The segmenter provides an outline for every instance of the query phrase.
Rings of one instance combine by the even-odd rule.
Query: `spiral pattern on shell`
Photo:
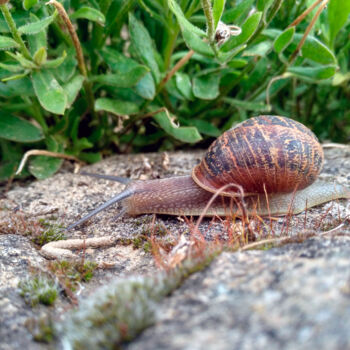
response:
[[[314,182],[322,168],[323,162],[323,150],[316,137],[307,127],[300,123],[285,117],[277,116],[258,116],[245,121],[227,131],[212,143],[202,161],[193,169],[192,176],[195,182],[201,187],[211,192],[215,192],[223,186],[231,183],[241,185],[245,194],[254,193],[263,193],[292,192],[306,187]],[[238,192],[236,187],[221,193],[228,196]]]

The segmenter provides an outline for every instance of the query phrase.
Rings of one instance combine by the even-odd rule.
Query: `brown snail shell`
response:
[[[322,148],[313,132],[302,124],[286,117],[266,115],[252,118],[241,123],[227,131],[212,143],[201,162],[192,170],[192,178],[199,186],[210,192],[215,192],[226,184],[239,184],[243,189],[245,194],[262,193],[276,193],[291,192],[305,188],[314,182],[322,168],[324,156]],[[220,193],[229,196],[233,196],[237,193],[237,189],[232,188]]]

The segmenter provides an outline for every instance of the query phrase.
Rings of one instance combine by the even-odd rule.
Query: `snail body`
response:
[[[130,187],[134,194],[124,200],[123,205],[124,211],[130,215],[150,214],[154,213],[170,215],[179,215],[198,216],[202,214],[207,204],[211,199],[214,194],[199,187],[193,180],[191,176],[181,176],[165,179],[152,180],[139,182],[135,181]],[[285,193],[275,193],[267,195],[262,193],[244,197],[244,203],[248,215],[272,216],[281,216],[289,214],[297,214],[302,212],[308,208],[339,198],[350,198],[350,192],[341,185],[322,182],[317,182],[303,189],[295,192]],[[218,196],[213,202],[206,212],[205,216],[226,216],[232,214],[239,217],[243,215],[242,208],[239,197],[237,201],[232,201],[232,198],[227,196]]]
[[[231,214],[242,217],[244,209],[247,215],[260,215],[258,216],[297,214],[308,208],[339,198],[350,198],[350,191],[343,186],[315,181],[322,168],[324,156],[322,148],[314,134],[302,124],[288,118],[276,116],[259,116],[245,121],[224,133],[212,143],[202,160],[192,171],[191,175],[144,181],[131,181],[125,190],[78,221],[67,228],[70,229],[87,220],[94,215],[117,202],[122,200],[123,208],[121,214],[126,213],[133,215],[152,213],[175,215],[201,215],[215,192],[219,194],[204,214],[208,216],[225,216]],[[100,175],[92,175],[98,177],[124,182],[119,178]]]

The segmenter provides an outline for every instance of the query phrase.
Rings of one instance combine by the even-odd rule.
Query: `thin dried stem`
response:
[[[83,162],[77,158],[77,157],[61,153],[53,152],[50,151],[33,149],[34,150],[27,151],[24,155],[16,172],[15,175],[19,175],[23,169],[29,157],[34,155],[47,156],[55,158],[60,158],[70,160],[72,160],[79,163],[84,164],[84,162]]]
[[[87,71],[83,54],[82,48],[74,27],[67,13],[64,8],[60,3],[55,0],[50,0],[47,4],[53,5],[56,9],[64,22],[72,39],[77,55],[79,69],[81,73],[84,77],[87,77]]]
[[[84,239],[70,239],[66,240],[54,241],[48,243],[43,246],[40,251],[42,255],[49,259],[74,259],[78,256],[70,251],[89,248],[93,248],[108,247],[114,245],[116,242],[116,238],[112,236],[105,236],[101,237],[97,237]]]
[[[293,192],[293,196],[289,205],[289,207],[287,211],[287,213],[283,222],[282,228],[281,231],[281,235],[285,234],[284,233],[284,229],[286,229],[285,235],[286,234],[288,234],[290,221],[293,215],[293,208],[295,197],[297,190],[297,186],[296,186]]]
[[[347,225],[348,225],[348,219],[345,219],[341,224],[334,228],[330,230],[322,232],[321,235],[322,236],[329,236],[327,235],[331,236],[336,234],[343,228]]]
[[[333,143],[326,143],[322,144],[322,147],[325,148],[338,148],[343,149],[350,150],[350,145],[345,144]]]
[[[292,54],[289,59],[290,64],[292,62],[293,62],[296,57],[302,48],[305,42],[307,37],[314,25],[319,16],[323,10],[326,6],[329,1],[330,0],[324,0],[323,2],[318,9],[315,15],[306,29],[304,34],[298,45],[296,49]]]
[[[239,198],[241,199],[241,203],[242,219],[246,223],[247,213],[246,207],[244,201],[244,191],[242,187],[238,185],[234,184],[229,184],[222,187],[215,192],[203,210],[198,220],[194,229],[195,233],[199,232],[198,228],[203,219],[211,205],[212,205],[214,201],[222,192],[231,187],[236,188],[238,189],[239,193]]]
[[[289,243],[299,242],[301,239],[304,240],[311,237],[320,236],[320,237],[331,236],[337,235],[341,230],[349,224],[348,219],[345,219],[341,224],[331,230],[320,232],[313,230],[307,230],[303,231],[300,235],[293,237],[282,237],[276,238],[266,239],[246,245],[239,250],[241,251],[245,251],[253,249],[258,249],[263,246],[267,244],[272,244],[277,246],[282,244]]]
[[[311,11],[323,1],[324,0],[318,0],[313,4],[300,15],[286,28],[289,28],[295,26],[297,26]]]
[[[323,223],[323,222],[328,214],[331,210],[333,207],[333,201],[331,204],[325,212],[321,217],[316,227],[315,228],[315,229],[319,229]]]
[[[259,248],[264,245],[273,243],[275,244],[280,243],[285,241],[290,240],[290,237],[284,237],[280,238],[276,238],[266,239],[256,242],[251,243],[244,246],[245,247],[240,248],[240,251],[246,251],[251,249],[255,249]]]
[[[78,62],[78,66],[81,73],[85,78],[84,83],[84,88],[86,92],[88,104],[89,104],[89,108],[92,114],[95,114],[94,107],[95,102],[94,101],[94,97],[91,84],[88,80],[88,75],[85,62],[82,48],[74,27],[67,13],[64,8],[60,3],[55,0],[50,0],[47,4],[53,5],[55,7],[66,26],[74,45],[76,52]]]
[[[168,81],[172,78],[177,71],[189,61],[195,52],[192,50],[190,50],[185,56],[178,61],[175,65],[168,73],[160,83],[158,87],[157,92],[160,92]]]
[[[272,226],[271,211],[270,210],[269,199],[265,184],[264,182],[264,190],[267,206],[268,210],[268,214],[270,226],[270,231],[272,234],[273,228],[272,230]]]
[[[162,107],[156,110],[145,114],[141,116],[141,119],[143,119],[151,117],[161,112],[165,112],[169,118],[170,116],[169,112],[166,107]]]

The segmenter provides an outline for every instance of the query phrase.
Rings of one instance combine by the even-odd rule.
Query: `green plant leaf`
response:
[[[86,137],[82,137],[75,140],[74,145],[74,154],[79,155],[82,150],[91,148],[94,146]]]
[[[244,0],[239,3],[235,4],[236,5],[231,8],[230,8],[225,11],[224,12],[222,16],[222,21],[228,24],[231,23],[238,23],[237,20],[242,17],[246,17],[249,12],[250,11],[255,0]]]
[[[330,0],[327,10],[328,14],[329,33],[330,45],[334,47],[334,41],[337,35],[340,30],[345,24],[350,14],[350,1],[338,0]]]
[[[109,47],[105,48],[103,48],[100,53],[103,58],[108,65],[109,65],[113,72],[123,73],[127,73],[134,69],[138,67],[142,67],[148,69],[146,66],[140,64],[136,61],[135,60],[125,56],[121,53],[118,51]]]
[[[118,115],[126,115],[135,114],[139,112],[139,108],[136,104],[132,102],[113,99],[105,98],[98,98],[95,103],[95,107],[96,111],[105,111]]]
[[[0,152],[2,155],[0,166],[0,182],[8,179],[14,175],[17,169],[23,154],[22,145],[17,142],[8,141],[0,138]],[[22,173],[18,177],[24,177],[29,175],[25,168]]]
[[[232,68],[242,68],[246,66],[248,62],[247,61],[246,59],[238,58],[239,59],[234,59],[229,62],[228,63],[227,65]]]
[[[26,37],[27,43],[28,41],[29,49],[32,56],[35,52],[42,47],[44,47],[48,50],[47,43],[47,29],[46,29],[34,35],[29,35]],[[31,12],[30,13],[30,21],[34,23],[39,21],[39,19],[36,15]]]
[[[65,82],[69,81],[74,75],[76,71],[77,67],[77,61],[75,55],[75,51],[74,49],[70,49],[69,51],[68,49],[67,55],[63,61],[55,70],[55,75],[60,81]],[[50,68],[52,67],[47,67]]]
[[[214,26],[216,29],[219,22],[223,12],[225,5],[226,0],[214,0],[213,5],[213,12],[214,22]]]
[[[43,135],[42,130],[25,120],[9,114],[2,113],[0,120],[0,137],[7,140],[19,142],[24,143],[31,142],[35,142],[39,141],[43,139]]]
[[[173,137],[183,142],[191,143],[195,143],[201,140],[202,138],[198,131],[195,127],[180,127],[172,121],[170,115],[163,111],[157,114],[153,117],[164,131]]]
[[[322,64],[336,64],[336,59],[332,51],[324,44],[314,37],[309,35],[306,40],[301,50],[302,56],[309,59]],[[296,33],[294,36],[293,43],[295,46],[293,49],[291,44],[290,48],[294,50],[302,38],[303,34]]]
[[[22,26],[18,28],[18,31],[22,34],[33,35],[38,33],[46,29],[52,22],[56,16],[56,12],[51,16],[47,17],[41,20],[30,23]]]
[[[335,74],[337,66],[333,65],[328,65],[330,66],[310,67],[302,67],[298,66],[294,67],[289,67],[287,71],[287,72],[292,74],[292,75],[305,80],[317,81],[330,78]]]
[[[46,156],[36,156],[30,159],[28,168],[29,172],[35,177],[39,180],[42,180],[50,177],[56,173],[60,168],[63,162],[63,158],[57,158]],[[46,139],[47,149],[50,151],[55,152],[62,153],[64,148],[62,144],[58,144],[56,140],[51,136]]]
[[[257,7],[258,11],[267,11],[268,9],[272,4],[274,0],[258,0],[257,3]]]
[[[42,107],[48,111],[57,114],[63,114],[66,108],[67,104],[67,97],[63,89],[54,77],[52,73],[48,70],[39,70],[32,72],[32,79],[34,90],[37,96]]]
[[[80,152],[79,157],[82,161],[90,163],[94,163],[98,162],[102,160],[102,156],[100,152]]]
[[[193,80],[193,92],[195,96],[196,97],[202,99],[208,100],[215,99],[219,94],[220,75],[216,74],[206,74],[208,75],[203,75],[195,77]]]
[[[113,71],[121,72],[124,73],[129,71],[139,65],[136,61],[131,58],[124,56],[123,54],[116,50],[110,47],[104,47],[100,52],[100,54],[104,60],[110,67]]]
[[[24,79],[7,82],[6,84],[0,83],[0,96],[6,97],[7,98],[20,96],[25,97],[31,96],[35,96],[35,95],[32,83],[29,77],[25,77]]]
[[[12,53],[8,51],[6,51],[7,56],[8,55],[19,62],[23,68],[26,68],[33,69],[37,68],[36,64],[31,61],[26,59],[23,55],[18,52],[15,53],[17,54]]]
[[[89,79],[92,81],[111,86],[126,88],[135,86],[142,77],[148,72],[148,68],[144,66],[139,66],[126,73],[114,74],[109,74],[94,76]]]
[[[261,19],[262,13],[263,12],[255,12],[246,20],[242,26],[242,33],[238,36],[232,36],[225,44],[224,43],[220,49],[221,52],[227,52],[247,42],[257,29]]]
[[[47,60],[43,65],[43,67],[53,69],[58,68],[64,61],[67,56],[66,51],[63,51],[62,56],[52,60]]]
[[[6,49],[15,48],[19,47],[19,45],[16,41],[9,37],[0,35],[0,50]]]
[[[160,78],[160,73],[156,58],[154,52],[154,47],[153,42],[150,35],[147,30],[142,23],[137,20],[132,13],[129,13],[129,29],[131,42],[134,49],[143,62],[149,67],[154,78],[157,83],[159,82]]]
[[[214,57],[214,53],[208,44],[201,39],[204,35],[206,38],[206,33],[188,21],[184,15],[179,5],[173,0],[168,0],[169,7],[175,15],[178,21],[185,41],[188,47],[196,52],[208,57]]]
[[[0,139],[0,150],[2,157],[2,161],[8,162],[9,161],[15,161],[19,163],[23,155],[22,145],[21,144],[10,141],[4,140],[5,139]]]
[[[34,6],[38,3],[38,0],[23,0],[23,8],[28,11],[28,10]]]
[[[11,161],[1,162],[0,167],[0,181],[3,181],[8,179],[14,175],[18,167],[19,161],[19,160],[17,161]]]
[[[175,79],[173,76],[173,78],[169,80],[166,84],[166,89],[169,94],[170,95],[174,97],[178,100],[181,101],[185,100],[184,96],[181,94],[176,85]]]
[[[263,57],[267,55],[267,54],[270,50],[272,46],[272,42],[268,41],[270,40],[266,40],[264,41],[259,43],[255,45],[251,46],[247,49],[245,49],[243,55],[244,57],[253,56],[261,56]]]
[[[336,72],[333,79],[332,84],[334,86],[341,85],[349,81],[350,81],[350,72],[348,72],[345,74],[339,73],[341,72]]]
[[[270,112],[271,108],[267,105],[261,102],[253,102],[240,100],[227,97],[223,99],[225,100],[224,101],[237,108],[243,109],[244,110],[260,112]]]
[[[274,42],[274,48],[277,54],[279,54],[290,44],[293,39],[293,38],[295,31],[295,27],[291,27],[282,32],[276,39]]]
[[[29,172],[36,178],[39,180],[42,180],[50,177],[56,173],[60,168],[63,162],[63,159],[50,157],[46,156],[36,156],[36,157],[30,160],[28,168]]]
[[[189,75],[185,74],[186,73],[177,72],[175,77],[176,85],[177,88],[186,99],[191,100],[192,100],[194,96],[192,92],[192,86],[191,81]]]
[[[5,64],[0,62],[0,68],[2,68],[2,69],[15,73],[19,73],[17,72],[23,71],[23,70],[22,66],[15,64],[17,65],[13,64]]]
[[[203,41],[199,36],[183,27],[182,29],[182,33],[185,41],[188,47],[194,51],[203,55],[207,57],[214,57],[214,53],[209,44]]]
[[[29,71],[25,71],[24,73],[18,74],[13,75],[2,79],[3,82],[5,82],[21,79],[25,77],[29,74]]]
[[[70,16],[71,19],[88,19],[88,20],[96,22],[102,25],[106,24],[105,23],[105,16],[99,11],[93,8],[85,6],[83,6],[76,11],[71,15]]]
[[[145,134],[139,135],[141,134],[136,134],[132,139],[132,143],[134,146],[143,147],[149,146],[159,142],[159,140],[165,136],[165,132],[161,129],[159,128],[156,132],[149,134]]]
[[[199,119],[191,119],[190,121],[190,125],[193,126],[195,126],[200,133],[206,135],[213,137],[217,137],[220,136],[221,132],[218,128],[211,123],[207,121]]]
[[[33,57],[34,62],[39,66],[40,66],[46,62],[47,58],[47,52],[45,47],[40,47],[35,53]]]
[[[199,28],[195,26],[190,22],[187,19],[183,13],[180,6],[179,6],[175,0],[168,0],[168,3],[169,7],[176,17],[181,27],[182,31],[185,30],[196,35],[196,36],[205,37],[207,36],[205,32]]]
[[[155,83],[153,78],[150,72],[149,71],[146,75],[141,78],[135,86],[135,90],[137,94],[138,94],[145,99],[149,100],[153,100],[155,96],[156,90]]]
[[[47,150],[54,152],[62,152],[64,148],[63,145],[64,144],[59,144],[57,140],[56,140],[54,136],[50,135],[45,138],[45,142],[46,144]]]
[[[121,2],[117,1],[111,1],[107,13],[103,11],[106,16],[106,28],[105,33],[109,34],[114,31],[119,36],[122,25],[127,22],[128,13],[132,11],[134,6],[138,3],[133,0],[125,0]],[[106,0],[104,3],[108,3]]]
[[[336,64],[336,59],[333,52],[324,44],[314,37],[310,35],[308,35],[304,44],[301,50],[301,56],[309,59],[315,62],[323,64]],[[293,52],[297,47],[303,36],[303,34],[299,33],[295,33],[292,42],[288,47],[288,52]],[[274,40],[282,33],[282,31],[274,29],[263,30],[263,34]]]
[[[67,107],[70,107],[73,103],[82,87],[84,80],[84,76],[77,74],[79,75],[74,76],[70,81],[63,86],[63,88],[66,94],[67,98]]]

